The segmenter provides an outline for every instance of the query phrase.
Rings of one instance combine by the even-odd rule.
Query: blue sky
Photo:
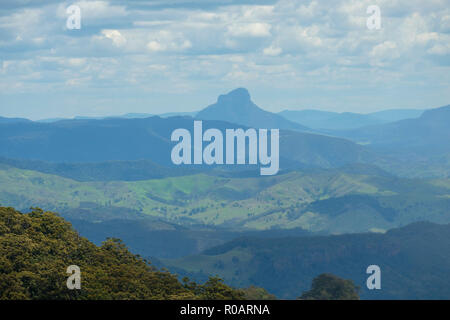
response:
[[[390,108],[429,108],[450,104],[450,0],[295,1],[291,0],[267,1],[193,1],[174,0],[164,1],[101,1],[1,0],[0,8],[0,116],[36,118],[113,115],[131,112],[156,113],[198,110],[216,101],[218,95],[239,87],[248,88],[255,103],[267,110],[276,112],[286,109],[316,109],[365,113]],[[381,30],[369,30],[366,25],[368,5],[378,5],[381,11]],[[66,7],[77,5],[81,10],[81,30],[68,30]]]

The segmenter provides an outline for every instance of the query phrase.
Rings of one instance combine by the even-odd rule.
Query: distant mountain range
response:
[[[417,158],[423,160],[431,156],[440,156],[450,154],[450,105],[438,108],[427,110],[418,118],[414,119],[407,119],[389,123],[364,127],[355,130],[337,131],[332,131],[335,135],[343,137],[368,145],[375,150],[402,158],[411,160],[411,154]]]
[[[170,140],[171,132],[178,128],[192,129],[194,120],[190,117],[175,117],[163,118],[155,116],[141,119],[126,119],[112,118],[97,120],[65,120],[52,123],[24,122],[0,123],[0,156],[11,158],[41,160],[56,162],[98,162],[116,160],[150,160],[159,165],[172,166],[171,157],[171,150],[174,145]],[[280,134],[280,169],[295,167],[334,167],[350,163],[370,161],[376,158],[366,148],[345,139],[287,130],[282,130]],[[204,121],[204,129],[211,128],[216,128],[224,131],[228,128],[246,128],[245,126],[216,120]]]
[[[220,95],[215,104],[209,106],[197,113],[196,118],[206,120],[221,120],[254,128],[271,128],[304,131],[311,131],[310,129],[299,124],[286,119],[281,116],[264,110],[260,108],[252,102],[248,91],[243,88],[238,88],[225,95]]]
[[[419,117],[425,110],[409,109],[393,109],[391,110],[387,110],[365,114],[346,112],[341,113],[316,110],[302,110],[298,111],[286,110],[279,113],[278,114],[292,121],[294,121],[307,127],[318,130],[323,129],[339,130],[354,129],[366,126],[386,123],[406,119]]]
[[[247,89],[240,88],[218,97],[217,102],[198,112],[156,115],[130,113],[119,117],[31,120],[20,118],[0,118],[0,205],[25,210],[34,206],[58,212],[73,223],[82,235],[98,243],[109,237],[122,237],[135,252],[152,259],[155,265],[167,267],[179,274],[202,280],[211,274],[218,274],[237,287],[260,285],[281,298],[296,298],[309,287],[314,276],[329,272],[354,281],[361,286],[363,298],[384,299],[448,298],[450,294],[450,224],[450,106],[425,110],[389,110],[368,114],[322,112],[311,110],[272,113],[255,106]],[[278,175],[261,177],[256,165],[237,166],[173,165],[170,152],[175,144],[170,138],[174,129],[185,128],[192,131],[195,120],[203,120],[203,129],[280,128],[280,170]],[[372,264],[380,265],[382,272],[382,291],[365,290],[366,268]]]
[[[367,115],[385,123],[398,121],[401,120],[408,119],[417,118],[421,116],[425,110],[421,109],[387,109],[389,110],[385,110],[369,113]]]
[[[101,162],[115,160],[125,161],[148,160],[160,166],[171,166],[170,153],[173,144],[170,140],[171,131],[178,128],[192,128],[194,119],[203,119],[205,128],[217,128],[223,130],[227,128],[277,128],[281,129],[280,140],[280,169],[307,167],[336,167],[351,163],[369,163],[376,164],[391,172],[398,172],[407,176],[447,176],[450,172],[450,106],[426,110],[386,110],[365,115],[352,113],[338,113],[309,110],[301,111],[286,111],[276,114],[263,110],[253,103],[247,90],[240,88],[218,97],[217,102],[196,113],[169,113],[158,116],[147,114],[127,114],[122,116],[97,119],[79,117],[75,119],[43,122],[35,122],[20,118],[0,118],[0,156],[10,158],[42,160],[56,162]],[[393,119],[401,119],[405,117],[417,117],[387,123]],[[295,122],[308,123],[312,129]]]
[[[127,114],[122,116],[93,119],[84,117],[68,120],[34,122],[20,118],[0,118],[0,156],[9,158],[42,160],[56,162],[101,162],[114,160],[125,161],[148,160],[160,166],[171,166],[170,153],[173,144],[169,139],[172,131],[177,128],[192,128],[194,119],[203,119],[205,128],[217,128],[223,130],[227,128],[280,128],[280,169],[312,167],[336,167],[351,163],[370,163],[379,165],[386,170],[408,176],[448,176],[450,172],[450,106],[423,111],[414,109],[388,110],[367,114],[325,112],[312,110],[296,111],[286,111],[276,114],[263,110],[253,103],[247,90],[241,87],[218,97],[217,102],[198,112],[178,113],[168,113],[158,116],[147,114]]]
[[[372,125],[381,124],[407,119],[411,119],[420,117],[424,111],[420,109],[391,109],[364,114],[349,112],[344,112],[340,113],[336,112],[309,109],[303,110],[285,110],[277,114],[263,110],[252,102],[250,95],[247,89],[243,88],[238,88],[228,93],[219,96],[216,103],[209,106],[199,111],[187,112],[171,112],[159,114],[147,113],[128,113],[123,115],[109,116],[76,116],[72,119],[64,118],[50,118],[38,120],[36,122],[49,123],[67,120],[92,120],[115,119],[139,119],[157,116],[164,118],[178,116],[184,116],[195,117],[206,120],[219,120],[256,128],[274,128],[313,132],[317,132],[317,130],[347,130],[359,128]],[[6,118],[0,117],[0,123],[13,122],[25,122],[30,120],[22,118]]]
[[[0,117],[0,124],[15,123],[23,123],[30,122],[32,121],[24,118],[12,118]]]
[[[208,275],[220,274],[230,284],[236,286],[254,285],[263,287],[280,298],[297,298],[300,292],[306,290],[315,276],[321,273],[332,273],[347,279],[352,279],[361,289],[361,298],[366,299],[449,299],[450,293],[450,224],[440,225],[424,222],[418,222],[402,228],[391,230],[384,234],[369,233],[334,236],[290,237],[265,239],[257,237],[240,238],[207,250],[203,254],[190,256],[175,260],[163,260],[161,264],[180,275],[196,279],[203,279]],[[381,268],[381,290],[368,290],[366,286],[366,268],[374,264]]]
[[[158,116],[164,118],[176,116],[189,116],[194,117],[198,112],[170,112],[168,113],[157,114],[141,113],[128,113],[123,115],[115,116],[106,116],[102,117],[102,116],[97,117],[81,116],[76,116],[72,119],[66,118],[50,118],[38,120],[36,122],[49,123],[66,120],[96,120],[116,118],[131,119],[147,118],[149,117]],[[1,122],[1,116],[0,119]]]

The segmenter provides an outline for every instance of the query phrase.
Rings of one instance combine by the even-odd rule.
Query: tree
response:
[[[322,274],[313,279],[311,289],[303,293],[298,299],[305,300],[359,300],[359,287],[354,284],[352,280],[346,280],[332,274]]]
[[[277,299],[275,295],[271,294],[266,290],[263,288],[258,287],[251,285],[253,286],[247,287],[249,288],[242,289],[245,295],[245,299],[248,300],[275,300]]]
[[[223,279],[222,279],[217,276],[213,276],[208,279],[204,284],[200,285],[190,281],[187,277],[183,278],[184,288],[185,288],[197,296],[201,300],[245,300],[245,295],[243,290],[230,287],[223,283]]]
[[[44,211],[35,207],[31,213],[23,214],[11,208],[0,207],[0,299],[46,299],[82,299],[86,300],[101,299],[113,300],[120,299],[244,299],[242,290],[229,287],[218,278],[211,278],[203,285],[193,283],[180,283],[175,275],[165,271],[160,271],[153,267],[143,258],[130,252],[121,240],[112,238],[108,239],[99,247],[79,235],[68,222],[54,213]],[[68,290],[66,282],[68,276],[66,270],[69,265],[77,265],[81,270],[81,290]]]

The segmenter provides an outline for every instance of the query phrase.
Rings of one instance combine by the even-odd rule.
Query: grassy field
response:
[[[102,220],[109,218],[123,218],[122,214],[147,215],[182,224],[203,224],[255,229],[300,227],[312,231],[325,231],[335,233],[384,230],[418,220],[427,220],[437,222],[450,222],[449,206],[450,200],[450,179],[423,180],[350,173],[334,170],[307,172],[296,171],[271,177],[245,178],[224,178],[202,174],[138,181],[80,182],[54,175],[2,166],[0,170],[0,205],[13,206],[23,210],[33,206],[75,215],[80,213],[80,217]]]

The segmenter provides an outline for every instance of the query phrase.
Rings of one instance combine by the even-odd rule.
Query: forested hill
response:
[[[219,274],[231,285],[242,287],[249,283],[263,287],[280,298],[293,299],[302,291],[307,289],[315,275],[323,273],[331,273],[352,281],[360,287],[361,299],[450,299],[450,224],[440,225],[428,222],[417,222],[401,228],[388,230],[385,234],[371,233],[350,234],[327,236],[291,237],[264,239],[253,237],[237,239],[207,250],[202,254],[171,260],[163,260],[166,267],[178,273],[194,277],[198,280],[203,279],[202,275]],[[381,290],[368,290],[366,286],[367,275],[366,270],[368,266],[375,264],[381,268]]]
[[[0,207],[0,299],[240,299],[244,298],[244,291],[230,288],[224,284],[217,278],[210,278],[203,286],[192,282],[180,283],[175,275],[157,270],[140,257],[130,253],[120,240],[112,239],[106,241],[99,247],[84,238],[80,237],[70,224],[56,214],[35,209],[31,213],[23,214],[11,208]],[[81,290],[68,290],[66,283],[69,276],[66,271],[69,265],[78,265],[81,271]]]

